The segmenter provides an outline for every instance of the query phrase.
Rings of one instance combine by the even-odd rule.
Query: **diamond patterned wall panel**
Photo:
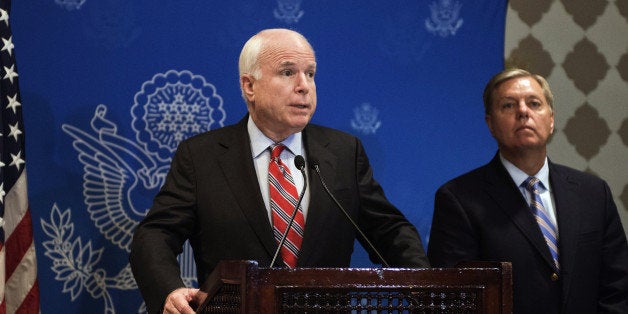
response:
[[[549,156],[555,161],[600,176],[609,183],[621,216],[624,228],[628,227],[628,0],[511,0],[508,6],[505,45],[506,66],[518,66],[547,77],[555,95],[556,129],[549,146]]]

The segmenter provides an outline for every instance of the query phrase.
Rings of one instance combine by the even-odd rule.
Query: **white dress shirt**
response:
[[[268,215],[269,222],[272,222],[272,215],[270,207],[270,199],[268,181],[268,169],[270,161],[270,146],[278,143],[276,143],[262,133],[249,115],[247,127],[251,143],[252,156],[260,189]],[[288,167],[297,189],[297,193],[300,195],[304,185],[304,178],[294,164],[295,156],[300,155],[306,159],[302,138],[302,133],[300,132],[290,136],[282,142],[286,147],[281,153],[280,158],[284,164]],[[308,187],[301,203],[304,219],[307,219],[307,214],[309,202],[309,189]],[[308,168],[306,163],[305,171],[308,176]]]
[[[546,156],[544,164],[537,174],[533,175],[543,184],[539,191],[542,202],[549,215],[549,218],[558,230],[558,226],[556,218],[556,213],[554,199],[549,179],[549,169],[547,157]],[[510,175],[529,205],[531,201],[531,197],[527,191],[521,184],[530,176],[518,168],[513,164],[507,160],[500,154],[500,160]]]

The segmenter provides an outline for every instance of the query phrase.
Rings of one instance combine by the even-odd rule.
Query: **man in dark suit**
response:
[[[309,123],[316,107],[316,88],[315,84],[316,60],[311,46],[303,36],[293,31],[282,29],[264,30],[253,37],[243,46],[240,58],[240,85],[249,113],[239,123],[199,135],[182,142],[173,158],[169,174],[150,211],[135,232],[130,259],[132,270],[150,313],[193,313],[188,304],[199,290],[184,287],[176,258],[184,242],[189,239],[194,251],[199,283],[203,282],[220,260],[257,260],[262,267],[270,265],[283,231],[273,230],[281,220],[276,212],[278,204],[273,195],[279,188],[273,184],[289,173],[297,191],[303,191],[304,179],[294,164],[295,156],[304,155],[307,165],[304,170],[309,172],[307,189],[295,221],[301,235],[296,241],[289,235],[290,251],[281,251],[278,263],[296,267],[348,267],[357,231],[325,192],[312,166],[316,165],[332,193],[349,213],[388,263],[392,266],[427,267],[428,263],[416,228],[386,198],[380,185],[374,180],[367,156],[359,140],[351,135]],[[271,151],[278,143],[283,145],[280,155],[271,157]],[[366,246],[374,263],[381,263],[373,250]],[[295,195],[288,204],[290,215],[297,203]],[[280,170],[277,175],[271,172],[269,164],[277,163]],[[290,253],[297,257],[294,265],[287,259]]]
[[[435,199],[435,208],[428,248],[428,256],[432,266],[449,267],[463,261],[485,260],[490,261],[511,261],[513,269],[514,313],[628,313],[628,244],[609,187],[604,181],[592,175],[553,163],[546,157],[546,144],[554,129],[553,97],[545,78],[519,69],[508,69],[494,76],[488,83],[484,92],[486,122],[498,145],[498,152],[488,164],[452,180],[438,189]]]

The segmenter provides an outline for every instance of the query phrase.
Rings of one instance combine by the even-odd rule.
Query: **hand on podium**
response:
[[[171,292],[167,297],[164,305],[163,312],[165,314],[193,314],[195,313],[190,304],[193,299],[200,289],[188,288],[180,288]]]

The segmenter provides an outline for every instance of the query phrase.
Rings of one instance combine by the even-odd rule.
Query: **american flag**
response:
[[[0,0],[0,37],[2,41],[0,51],[0,111],[2,127],[0,131],[0,150],[1,154],[0,165],[0,314],[11,313],[39,313],[39,292],[37,276],[35,248],[33,237],[32,223],[27,195],[27,186],[24,149],[25,145],[23,126],[21,102],[18,86],[18,75],[16,67],[13,40],[9,24],[10,0]]]

